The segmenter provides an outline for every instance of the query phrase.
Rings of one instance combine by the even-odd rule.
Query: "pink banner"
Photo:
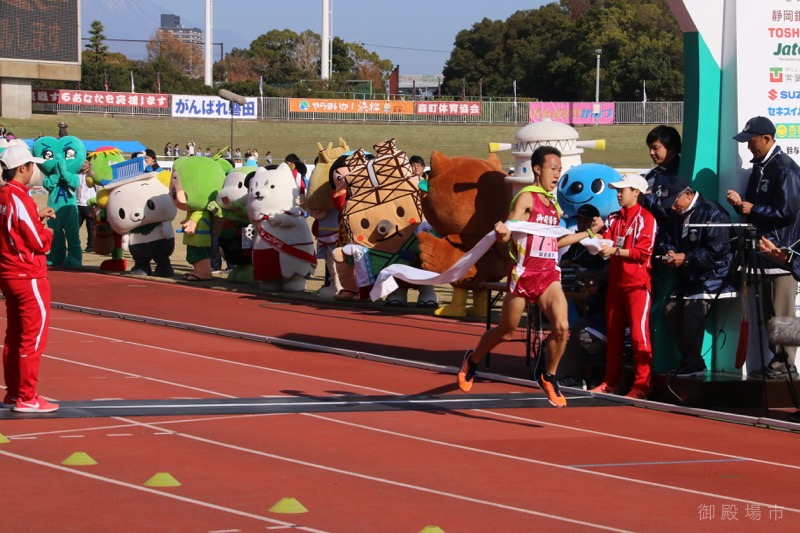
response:
[[[447,115],[470,116],[480,116],[482,113],[482,106],[480,101],[476,102],[416,102],[416,114],[421,115]]]
[[[143,107],[148,108],[162,108],[166,109],[170,107],[170,95],[162,94],[134,93],[93,91],[71,90],[58,90],[58,104],[89,106]]]
[[[529,115],[530,122],[539,122],[546,119],[574,125],[591,124],[614,124],[614,102],[601,102],[597,105],[593,102],[530,102]]]

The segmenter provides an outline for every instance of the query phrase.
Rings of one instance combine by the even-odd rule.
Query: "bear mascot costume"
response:
[[[427,221],[439,237],[431,233],[423,233],[419,235],[422,266],[425,270],[441,273],[447,270],[493,228],[495,223],[506,219],[512,198],[511,187],[505,180],[506,174],[501,167],[499,159],[493,154],[486,160],[469,157],[449,157],[438,151],[434,151],[431,157],[431,169],[428,180],[422,186],[428,190],[422,194],[422,208]],[[487,290],[482,287],[483,282],[497,282],[508,274],[511,264],[507,244],[496,243],[463,277],[453,284],[454,289],[451,303],[436,309],[435,315],[457,317],[472,316],[481,317],[486,315],[487,303]],[[467,308],[468,291],[473,293],[473,307]]]

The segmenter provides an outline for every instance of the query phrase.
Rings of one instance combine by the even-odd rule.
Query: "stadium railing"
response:
[[[289,98],[259,97],[258,118],[264,120],[310,121],[332,122],[339,121],[386,123],[390,122],[428,124],[462,124],[466,123],[499,124],[527,124],[529,120],[529,102],[498,101],[488,100],[481,102],[481,114],[473,116],[456,115],[398,114],[335,113],[294,112],[290,111]],[[614,124],[683,124],[683,102],[649,102],[614,102]],[[75,113],[98,114],[113,116],[125,115],[171,117],[171,106],[165,109],[138,107],[104,106],[88,106],[69,104],[33,103],[33,112],[47,114]]]

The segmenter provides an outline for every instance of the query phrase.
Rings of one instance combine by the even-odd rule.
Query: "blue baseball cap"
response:
[[[765,117],[759,115],[748,120],[742,131],[732,138],[741,143],[746,142],[755,137],[761,135],[770,135],[774,137],[776,129],[772,121]]]

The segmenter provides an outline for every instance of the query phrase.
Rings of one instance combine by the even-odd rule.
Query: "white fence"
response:
[[[312,121],[332,122],[339,121],[361,122],[437,123],[525,124],[529,122],[529,102],[496,101],[486,100],[481,102],[482,113],[476,116],[403,114],[330,113],[294,112],[290,111],[288,98],[258,98],[258,119],[267,120]],[[683,124],[683,102],[614,102],[614,124]],[[170,108],[158,109],[140,107],[102,106],[91,106],[70,104],[34,103],[33,108],[34,113],[84,113],[110,115],[128,115],[171,116]]]

